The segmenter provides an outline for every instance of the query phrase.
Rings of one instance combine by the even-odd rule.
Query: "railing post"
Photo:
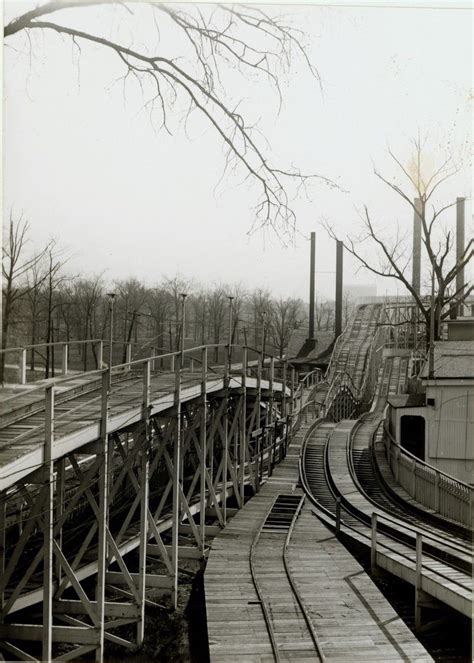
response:
[[[340,532],[341,518],[341,498],[337,496],[336,501],[336,536],[339,536]]]
[[[204,347],[201,352],[201,366],[202,370],[201,377],[201,414],[200,437],[201,456],[200,461],[201,472],[200,479],[200,525],[201,551],[204,556],[205,551],[205,520],[206,498],[206,473],[207,469],[206,465],[207,459],[207,359],[207,347]]]
[[[61,373],[63,376],[67,376],[68,372],[68,352],[69,348],[67,343],[62,344],[61,363]]]
[[[95,367],[99,370],[102,369],[103,361],[103,349],[104,345],[102,340],[101,339],[98,343],[97,354],[97,367]]]
[[[95,660],[99,663],[103,661],[105,630],[105,581],[107,550],[106,532],[108,517],[109,483],[108,415],[109,405],[110,368],[102,374],[101,412],[100,433],[100,442],[101,446],[100,457],[101,461],[99,469],[99,510],[97,515],[98,525],[98,561],[96,595],[98,617],[99,621],[99,642],[96,652]]]
[[[141,437],[139,490],[140,502],[140,534],[139,557],[139,568],[138,589],[140,600],[140,616],[137,626],[137,647],[143,644],[145,628],[145,602],[146,580],[146,549],[148,538],[148,505],[149,483],[149,448],[150,426],[150,403],[151,381],[151,361],[147,360],[144,364],[143,369],[143,408],[142,412],[143,426],[143,436]]]
[[[290,414],[293,415],[294,413],[296,404],[295,403],[295,369],[292,365],[291,370],[291,374],[290,395]]]
[[[27,352],[25,348],[22,348],[20,352],[19,365],[19,383],[22,385],[26,384],[26,370],[27,356]]]
[[[371,573],[375,573],[377,565],[376,563],[377,547],[377,514],[373,511],[371,521],[371,552],[370,557],[371,569]]]
[[[131,363],[132,359],[132,344],[130,343],[126,343],[126,363],[129,364]],[[132,370],[130,369],[132,368],[128,365],[126,369],[128,371]]]
[[[285,359],[283,363],[282,380],[282,385],[283,389],[282,393],[282,397],[281,414],[282,418],[286,417],[287,413],[287,406],[286,389],[287,367],[287,360]]]
[[[439,513],[440,505],[440,477],[439,473],[435,470],[434,492],[434,510],[438,513]]]
[[[170,357],[170,369],[173,373],[175,370],[175,354],[172,354]]]
[[[172,606],[176,610],[178,602],[178,557],[179,549],[178,545],[180,512],[180,485],[181,447],[182,439],[181,416],[181,363],[182,357],[178,354],[176,364],[174,402],[176,410],[176,433],[174,441],[172,489],[172,548],[171,552],[173,575]]]
[[[48,662],[52,660],[52,631],[53,627],[52,610],[53,574],[53,535],[54,513],[54,477],[52,451],[54,436],[54,385],[46,387],[45,394],[45,435],[44,446],[45,488],[45,502],[43,520],[44,525],[43,574],[43,626],[42,649],[42,660]]]
[[[416,534],[416,572],[415,595],[415,631],[419,630],[421,626],[421,605],[422,583],[422,536],[418,531]]]
[[[242,387],[241,391],[242,395],[242,401],[240,423],[240,492],[242,507],[244,504],[245,474],[246,443],[247,441],[246,422],[246,379],[248,367],[248,356],[247,347],[244,347],[242,357]]]

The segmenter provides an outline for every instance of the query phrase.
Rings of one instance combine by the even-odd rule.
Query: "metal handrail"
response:
[[[387,422],[382,420],[379,424],[378,429],[382,424],[384,429],[384,434],[388,437],[391,444],[399,449],[401,454],[406,456],[415,461],[419,465],[423,466],[460,485],[464,489],[468,489],[474,497],[474,487],[439,469],[420,459],[400,445],[393,436],[389,429],[388,430]]]

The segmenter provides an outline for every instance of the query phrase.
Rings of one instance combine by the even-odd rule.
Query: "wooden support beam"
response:
[[[95,645],[99,645],[99,633],[92,627],[75,627],[52,625],[50,636],[52,642]],[[44,625],[28,624],[0,624],[0,638],[5,639],[35,641],[44,642]]]
[[[194,559],[199,560],[203,558],[203,555],[208,552],[208,547],[205,545],[198,548],[191,546],[185,546],[179,545],[179,557],[183,559]],[[147,553],[153,555],[154,546],[147,545]],[[167,550],[171,550],[171,546],[166,546]],[[204,549],[204,553],[203,552],[203,547]]]
[[[206,498],[206,474],[207,470],[206,466],[207,458],[207,365],[208,359],[206,346],[201,351],[201,366],[202,370],[201,379],[201,394],[200,439],[200,452],[198,452],[200,467],[200,526],[201,548],[201,555],[204,555],[205,549],[205,533],[206,525],[205,520]]]
[[[174,442],[173,472],[172,477],[173,486],[172,509],[172,548],[171,555],[173,583],[172,590],[172,604],[174,609],[177,609],[178,595],[178,557],[179,553],[178,546],[179,522],[180,518],[180,493],[179,486],[180,476],[179,469],[181,465],[181,437],[182,433],[181,428],[181,369],[182,355],[177,355],[177,368],[175,374],[174,404],[177,410],[176,417],[176,436]]]
[[[34,661],[40,663],[39,659],[32,656],[18,647],[4,640],[1,644],[2,649],[3,649],[10,653],[14,654],[14,656],[20,660],[25,661]]]
[[[123,617],[137,620],[140,616],[140,608],[136,605],[128,603],[112,602],[104,602],[101,607],[98,601],[90,601],[91,606],[98,612],[99,608],[103,609],[103,613],[105,617]],[[53,610],[54,614],[60,614],[83,615],[87,614],[87,610],[81,601],[60,599],[53,601]]]
[[[221,527],[217,525],[206,525],[206,536],[215,536],[222,531]],[[193,530],[192,526],[188,524],[179,524],[179,534],[192,534]]]
[[[164,575],[150,574],[148,573],[144,575],[145,586],[151,588],[160,588],[173,589],[174,585],[174,578]],[[118,572],[112,572],[108,571],[106,574],[106,579],[107,583],[118,585],[128,585],[129,581],[125,574]],[[137,587],[140,579],[140,573],[129,573],[129,575]]]
[[[53,534],[54,512],[54,470],[52,456],[52,448],[54,437],[54,385],[46,386],[45,395],[45,428],[44,451],[45,481],[45,494],[43,522],[43,623],[41,628],[42,654],[43,661],[49,662],[52,658],[53,626],[52,621],[53,564]],[[8,635],[4,637],[12,637]]]
[[[99,509],[96,519],[98,531],[97,573],[96,596],[96,610],[99,623],[99,641],[95,656],[96,663],[101,663],[103,658],[105,630],[104,626],[105,620],[105,580],[107,549],[106,534],[108,516],[109,474],[108,462],[109,458],[108,445],[109,445],[108,430],[109,390],[110,381],[110,368],[102,375],[101,410],[100,439],[100,455],[98,459],[100,463],[99,472]]]

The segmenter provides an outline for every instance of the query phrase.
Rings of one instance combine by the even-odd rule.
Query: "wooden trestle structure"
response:
[[[275,462],[284,457],[288,441],[298,417],[303,387],[297,388],[294,371],[288,375],[285,363],[281,365],[279,380],[275,379],[274,357],[249,362],[247,349],[243,348],[241,366],[209,367],[208,346],[163,356],[170,369],[155,371],[156,356],[88,374],[87,388],[64,399],[64,380],[61,399],[55,398],[56,385],[46,385],[42,402],[35,401],[33,414],[9,412],[8,423],[0,423],[0,649],[22,660],[71,660],[90,652],[101,662],[106,641],[131,649],[143,643],[146,608],[154,603],[148,594],[170,593],[175,608],[178,600],[178,560],[205,557],[210,537],[227,524],[227,499],[233,495],[237,508],[243,505],[246,495],[258,492],[263,472],[270,475]],[[128,640],[115,632],[115,628],[134,623],[135,637]],[[200,373],[185,372],[186,362],[200,363]]]

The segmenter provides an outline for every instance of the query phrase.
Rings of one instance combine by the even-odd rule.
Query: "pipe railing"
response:
[[[110,346],[110,341],[102,339],[86,339],[33,344],[6,348],[0,351],[0,360],[4,365],[4,383],[23,385],[40,379],[67,375],[74,372],[75,374],[88,372],[106,367],[104,360],[106,354],[104,349]],[[114,354],[118,354],[115,349],[123,348],[122,352],[128,362],[132,360],[132,347],[139,344],[123,341],[113,341]],[[5,381],[5,374],[9,378]]]
[[[402,447],[397,442],[387,427],[386,422],[381,421],[377,430],[375,439],[383,439],[387,461],[391,471],[396,481],[411,497],[424,506],[444,517],[468,528],[472,528],[472,508],[474,493],[473,487],[423,461]]]
[[[209,350],[220,348],[229,349],[223,344],[210,344],[162,354],[134,360],[114,366],[110,369],[98,369],[87,374],[87,379],[81,389],[90,392],[90,397],[83,400],[77,405],[56,415],[55,424],[58,433],[63,425],[70,428],[71,414],[78,429],[100,422],[104,398],[111,402],[115,409],[119,406],[127,406],[127,411],[142,407],[142,394],[147,389],[148,397],[153,389],[153,396],[163,399],[170,392],[170,404],[176,392],[186,385],[197,385],[210,379],[221,380],[224,385],[239,386],[240,382],[232,385],[232,380],[237,376],[230,374],[228,364],[218,367],[211,366],[208,357]],[[28,390],[28,401],[26,405],[29,414],[32,407],[38,410],[49,399],[54,405],[74,396],[77,385],[77,375],[70,375],[47,383],[35,386]],[[3,399],[0,414],[8,424],[8,415],[25,407],[24,399],[18,402],[16,394],[7,399]],[[291,414],[298,411],[297,405],[301,403],[302,393],[282,383],[283,399],[287,400]],[[45,423],[41,420],[39,424],[9,441],[14,444],[20,441],[26,436],[33,442],[44,435]],[[157,376],[164,375],[166,384],[150,384],[153,363],[158,360],[166,361],[173,369],[155,372]],[[248,353],[245,347],[233,346],[242,350],[243,356],[239,373],[243,377],[248,374]],[[199,372],[186,371],[186,363],[191,360],[200,365]],[[268,388],[272,390],[276,387],[274,378],[271,373],[268,377]],[[135,381],[138,387],[126,393],[131,381]],[[307,384],[311,379],[312,374],[308,374],[300,384]],[[105,379],[109,386],[107,392],[104,391]],[[170,376],[170,382],[166,383],[166,375]],[[6,402],[10,403],[10,407],[4,408]],[[274,362],[270,363],[270,371]],[[110,372],[112,379],[108,381]]]

